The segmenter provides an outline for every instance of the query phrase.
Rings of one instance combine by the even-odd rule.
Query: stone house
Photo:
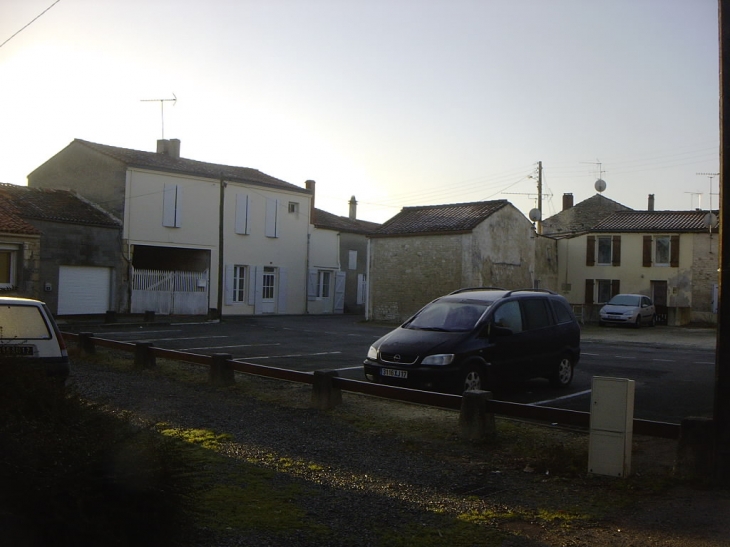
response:
[[[463,287],[492,286],[514,289],[536,286],[535,261],[537,239],[533,225],[521,212],[506,200],[417,207],[406,207],[370,235],[370,249],[368,282],[369,290],[366,317],[371,320],[401,322],[434,298]]]
[[[44,300],[55,315],[88,314],[103,313],[114,308],[126,296],[116,291],[117,281],[126,275],[126,266],[121,255],[121,222],[112,215],[69,191],[33,188],[3,183],[0,187],[0,287],[5,293]]]

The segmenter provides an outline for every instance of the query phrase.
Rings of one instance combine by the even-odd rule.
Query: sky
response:
[[[719,134],[718,11],[717,0],[183,0],[0,0],[0,182],[26,185],[28,174],[77,138],[108,145],[155,152],[158,138],[180,138],[183,158],[252,168],[302,187],[308,179],[316,180],[316,207],[346,217],[351,196],[356,196],[358,219],[384,223],[404,207],[506,199],[527,215],[538,204],[537,163],[542,162],[542,218],[561,211],[563,194],[572,192],[575,204],[596,194],[595,180],[605,180],[604,196],[635,209],[647,209],[648,194],[654,194],[657,211],[718,208]]]

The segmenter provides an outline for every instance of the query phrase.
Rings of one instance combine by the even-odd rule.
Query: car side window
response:
[[[519,303],[516,301],[502,303],[498,308],[495,309],[493,316],[493,321],[495,325],[511,329],[514,333],[523,332],[522,318]]]
[[[560,324],[568,323],[573,321],[573,317],[570,309],[567,303],[561,300],[555,299],[551,300],[557,318],[557,322]]]
[[[552,323],[551,313],[547,303],[547,299],[543,298],[529,298],[522,301],[525,312],[526,324],[526,330],[532,330],[550,326]]]
[[[643,297],[642,300],[642,306],[647,307],[651,305],[651,302],[649,298],[647,297]]]

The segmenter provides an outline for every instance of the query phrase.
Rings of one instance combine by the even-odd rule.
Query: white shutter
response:
[[[262,307],[263,301],[263,284],[264,268],[259,265],[256,269],[255,283],[254,300],[254,313],[259,314],[263,313]]]
[[[341,271],[337,271],[335,274],[334,306],[334,313],[343,313],[344,309],[345,292],[346,278],[346,272]]]
[[[170,227],[181,227],[181,189],[179,185],[167,183],[164,185],[163,198],[163,226]]]
[[[226,265],[224,271],[224,302],[227,306],[233,304],[233,289],[234,265]]]
[[[248,286],[248,304],[253,306],[256,302],[256,294],[257,284],[260,288],[260,282],[259,273],[261,268],[257,266],[251,266],[248,270],[249,275]]]
[[[236,195],[235,229],[235,233],[240,234],[249,234],[249,213],[250,201],[248,195],[240,193]]]
[[[356,304],[360,305],[365,303],[366,286],[365,279],[365,274],[358,274],[357,285],[357,297]]]
[[[309,269],[308,273],[307,284],[307,300],[311,301],[317,299],[318,277],[318,269]]]
[[[278,208],[279,200],[272,198],[266,198],[266,215],[265,236],[274,238],[278,237]]]
[[[278,268],[277,307],[277,313],[286,313],[287,305],[286,307],[288,293],[287,292],[287,272],[286,268]]]

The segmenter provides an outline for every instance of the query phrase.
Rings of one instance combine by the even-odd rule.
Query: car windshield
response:
[[[489,307],[490,302],[469,302],[447,301],[437,301],[427,306],[422,310],[409,322],[404,327],[411,329],[446,331],[471,331]]]
[[[632,295],[615,295],[608,303],[609,305],[628,306],[639,306],[641,297]]]

